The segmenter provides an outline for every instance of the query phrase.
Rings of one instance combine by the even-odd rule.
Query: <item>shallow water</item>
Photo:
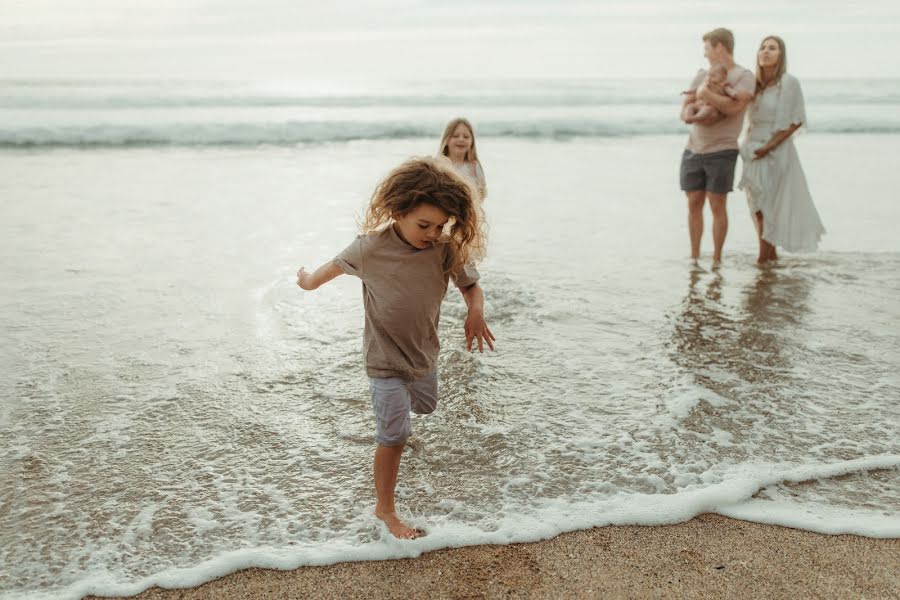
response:
[[[858,191],[845,175],[900,150],[900,137],[807,135],[797,143],[828,233],[818,254],[786,256],[772,269],[754,266],[754,234],[740,193],[730,200],[732,228],[722,269],[689,266],[683,200],[675,188],[681,136],[554,142],[480,139],[490,191],[491,253],[482,269],[488,322],[498,339],[496,354],[467,354],[462,347],[463,302],[452,288],[443,308],[439,411],[414,420],[417,442],[405,455],[398,492],[402,510],[431,534],[415,543],[392,541],[374,518],[369,468],[375,436],[360,351],[363,317],[358,280],[345,276],[311,294],[294,285],[295,269],[327,261],[354,238],[354,217],[382,173],[406,156],[431,150],[426,139],[289,148],[6,151],[1,154],[0,324],[7,340],[0,350],[0,556],[2,597],[75,598],[89,592],[133,593],[153,583],[192,585],[244,565],[283,566],[409,555],[450,545],[539,539],[565,530],[611,523],[671,523],[708,511],[827,532],[847,531],[874,537],[900,537],[900,380],[896,368],[900,358],[900,247],[892,228],[900,216],[891,174],[871,173],[865,203],[846,201]]]

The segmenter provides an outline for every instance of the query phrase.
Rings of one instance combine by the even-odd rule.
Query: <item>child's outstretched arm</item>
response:
[[[297,271],[297,285],[303,289],[312,291],[343,273],[343,271],[336,262],[332,261],[323,265],[312,273],[307,272],[303,266]]]
[[[490,349],[494,350],[493,342],[496,338],[489,329],[485,321],[483,312],[484,304],[484,295],[477,282],[467,287],[459,289],[468,307],[468,313],[464,328],[465,330],[467,352],[472,350],[472,341],[477,339],[477,345],[479,352],[483,352],[483,348],[485,341]]]

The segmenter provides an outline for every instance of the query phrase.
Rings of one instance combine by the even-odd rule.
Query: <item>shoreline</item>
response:
[[[238,571],[193,588],[179,589],[151,588],[133,597],[142,600],[183,600],[257,598],[508,598],[725,598],[729,597],[794,598],[900,598],[900,539],[878,539],[849,535],[829,535],[739,520],[707,513],[680,524],[663,526],[610,526],[566,533],[551,539],[532,543],[465,547],[436,550],[411,559],[340,563],[322,567],[302,567],[289,571],[255,568]]]

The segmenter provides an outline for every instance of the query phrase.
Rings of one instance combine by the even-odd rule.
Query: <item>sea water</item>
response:
[[[315,92],[208,83],[76,80],[0,82],[0,331],[0,598],[79,598],[88,593],[133,594],[152,585],[191,586],[246,566],[285,567],[416,555],[436,548],[545,539],[564,531],[610,524],[672,524],[706,512],[821,532],[900,537],[900,246],[894,231],[900,217],[891,160],[900,153],[900,82],[805,81],[810,125],[796,143],[827,232],[818,253],[786,255],[772,268],[755,266],[756,239],[742,192],[729,197],[731,225],[722,268],[711,269],[709,222],[699,267],[689,263],[685,204],[676,175],[687,130],[676,122],[681,81],[505,81],[399,93]],[[346,275],[311,293],[296,288],[295,271],[327,262],[353,240],[359,215],[380,176],[407,156],[435,153],[444,122],[460,113],[473,119],[488,183],[489,255],[480,268],[496,353],[466,353],[463,342],[464,302],[451,286],[442,310],[439,407],[433,415],[412,418],[417,443],[405,451],[397,493],[401,513],[429,535],[416,541],[395,541],[374,516],[371,477],[374,425],[361,354],[363,314],[359,281]]]

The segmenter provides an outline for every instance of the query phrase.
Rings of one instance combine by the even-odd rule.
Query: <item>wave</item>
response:
[[[374,140],[433,138],[439,134],[441,125],[436,123],[336,121],[288,121],[255,123],[182,123],[115,125],[91,124],[47,127],[0,128],[0,149],[68,147],[73,148],[120,148],[166,146],[219,146],[294,145]],[[578,138],[603,138],[652,135],[684,135],[689,129],[674,119],[635,119],[628,120],[615,119],[597,120],[479,121],[478,132],[481,137],[566,140]],[[900,123],[836,122],[821,123],[814,128],[814,133],[853,134],[900,134]]]
[[[0,109],[68,109],[224,108],[307,107],[353,108],[420,107],[464,106],[469,107],[535,107],[632,105],[664,105],[679,101],[681,83],[672,81],[655,81],[642,87],[620,82],[569,82],[547,81],[471,82],[461,85],[440,84],[423,93],[420,86],[402,85],[395,88],[335,91],[292,89],[288,87],[243,86],[227,83],[217,84],[196,82],[158,81],[52,81],[46,82],[0,81]]]
[[[677,79],[627,80],[493,80],[414,82],[396,84],[337,86],[162,80],[0,80],[0,148],[64,147],[221,146],[290,145],[355,141],[438,137],[447,118],[463,113],[475,119],[479,136],[532,139],[563,139],[685,134],[688,128],[677,120],[683,82]],[[814,132],[892,134],[900,133],[900,80],[840,81],[811,80],[804,88]]]
[[[143,577],[131,577],[105,566],[84,571],[82,578],[54,588],[10,590],[4,597],[8,600],[78,600],[89,594],[108,596],[132,596],[154,586],[165,588],[184,588],[198,586],[211,580],[242,569],[259,568],[290,570],[305,566],[322,566],[343,562],[414,558],[424,553],[447,548],[486,544],[530,543],[552,538],[565,532],[615,525],[661,526],[685,522],[706,511],[748,521],[799,528],[823,534],[851,534],[880,539],[890,539],[900,537],[900,521],[897,516],[873,509],[840,510],[821,505],[800,503],[788,504],[757,500],[752,495],[765,487],[783,482],[803,482],[874,470],[900,468],[900,455],[884,454],[828,464],[749,464],[735,467],[725,480],[707,487],[673,494],[616,493],[610,497],[590,499],[545,498],[536,514],[524,514],[512,511],[498,515],[495,528],[489,531],[469,524],[447,522],[430,524],[427,536],[402,543],[392,539],[372,515],[360,515],[358,525],[367,530],[380,532],[380,537],[367,541],[356,539],[320,541],[298,539],[289,547],[256,546],[224,551],[191,565],[174,565]]]
[[[669,94],[654,96],[598,96],[577,94],[477,95],[436,94],[432,95],[361,95],[343,96],[241,95],[175,95],[112,93],[100,95],[75,95],[39,96],[0,94],[0,108],[18,109],[98,109],[160,108],[307,107],[329,107],[360,108],[364,107],[483,106],[545,107],[550,106],[604,106],[626,104],[666,105],[679,101],[678,89]]]
[[[111,93],[100,95],[73,95],[33,96],[0,92],[0,109],[57,110],[177,108],[311,108],[452,107],[460,106],[471,107],[592,107],[641,105],[656,106],[672,105],[680,102],[680,91],[674,87],[670,93],[657,95],[605,95],[561,93],[557,94],[493,95],[461,95],[441,94],[417,96],[407,95],[298,96],[284,95],[206,95],[178,95]],[[821,97],[811,96],[807,100],[821,105],[886,106],[900,105],[900,94],[888,96],[863,97],[849,95]]]
[[[405,84],[392,89],[346,91],[342,93],[259,86],[243,86],[232,83],[161,81],[0,80],[0,109],[27,110],[57,109],[72,110],[97,109],[317,107],[363,108],[460,106],[465,107],[591,107],[642,105],[657,106],[678,104],[686,82],[679,79],[656,79],[652,80],[588,80],[560,81],[554,80],[439,82],[427,92],[422,92],[420,86]],[[900,80],[861,81],[851,80],[834,81],[812,80],[803,84],[807,102],[825,105],[900,105]]]

